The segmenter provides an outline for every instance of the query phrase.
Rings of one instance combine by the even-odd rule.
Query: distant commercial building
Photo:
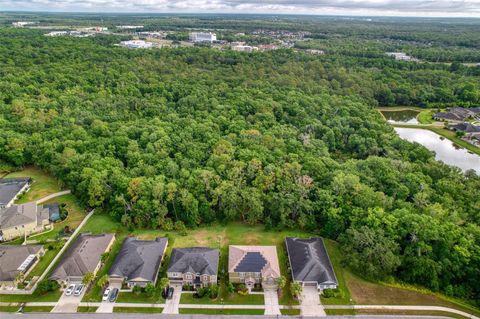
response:
[[[68,36],[69,34],[69,32],[67,31],[54,31],[50,32],[44,35],[46,36],[53,37],[64,36]]]
[[[120,25],[115,27],[118,29],[140,29],[145,27],[142,25]]]
[[[36,22],[20,21],[16,21],[18,22],[14,22],[11,24],[15,27],[23,27],[27,25],[31,25],[35,23]]]
[[[385,54],[392,57],[396,59],[394,60],[405,61],[417,61],[419,60],[415,58],[410,56],[403,52],[388,52]]]
[[[148,42],[141,40],[130,40],[128,41],[123,41],[119,44],[122,46],[128,48],[135,49],[142,48],[142,49],[154,47],[152,42]]]
[[[191,32],[189,36],[190,41],[195,43],[208,42],[213,43],[211,42],[217,41],[217,38],[215,33],[209,32]]]
[[[326,53],[322,50],[314,49],[307,49],[306,52],[310,54],[318,55],[322,55]]]
[[[258,51],[259,49],[258,47],[245,45],[236,45],[231,47],[233,51],[247,52],[251,52]]]
[[[17,277],[20,272],[25,276],[30,272],[44,253],[44,248],[40,245],[0,245],[0,285],[15,287],[17,282]]]

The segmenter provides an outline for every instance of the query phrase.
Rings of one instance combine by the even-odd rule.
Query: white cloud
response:
[[[258,13],[317,14],[390,15],[415,16],[465,16],[480,17],[480,0],[375,0],[233,0],[94,0],[0,0],[0,10],[56,11],[114,12],[191,12]]]

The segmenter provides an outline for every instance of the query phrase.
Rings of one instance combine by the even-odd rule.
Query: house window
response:
[[[192,279],[192,275],[191,274],[187,274],[186,277],[187,280],[191,280]]]
[[[245,278],[245,273],[239,273],[239,276],[241,279]]]

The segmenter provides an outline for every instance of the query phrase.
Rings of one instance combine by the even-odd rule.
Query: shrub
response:
[[[145,287],[145,291],[148,297],[153,297],[155,294],[156,290],[155,286],[151,283],[149,283],[151,282],[147,283]]]
[[[210,286],[208,290],[209,296],[212,299],[214,299],[218,297],[218,293],[219,289],[218,285],[214,284]]]
[[[236,290],[235,289],[234,285],[230,282],[228,282],[227,289],[228,293],[232,293]]]
[[[38,284],[35,292],[39,294],[44,294],[48,292],[57,290],[61,287],[60,286],[58,283],[58,282],[51,280],[45,279],[41,281]]]
[[[324,289],[322,293],[323,297],[328,298],[330,298],[335,297],[335,293],[333,289],[327,288],[328,289]]]
[[[139,295],[141,293],[142,289],[140,286],[135,285],[132,290],[132,291],[135,295]]]
[[[204,287],[200,288],[199,287],[196,291],[196,293],[199,298],[203,298],[208,292],[208,288]]]

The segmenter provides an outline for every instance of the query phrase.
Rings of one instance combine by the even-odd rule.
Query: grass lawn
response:
[[[468,318],[457,314],[440,311],[419,311],[397,310],[380,310],[360,309],[356,310],[356,314],[361,315],[401,315],[405,316],[411,315],[434,316],[440,316],[461,319]]]
[[[28,238],[30,240],[36,240],[40,242],[53,239],[56,239],[59,233],[64,227],[68,225],[71,229],[75,229],[82,221],[85,218],[86,214],[85,210],[83,206],[77,199],[73,194],[63,195],[64,196],[57,197],[43,204],[54,203],[65,204],[65,207],[68,212],[68,216],[65,220],[55,223],[52,231],[43,234],[37,235],[33,235]]]
[[[25,308],[24,306],[23,312],[27,313],[32,312],[52,312],[50,311],[54,308],[51,306],[26,306]]]
[[[325,311],[328,316],[337,315],[343,316],[344,315],[356,315],[357,313],[357,311],[353,309],[325,309]]]
[[[434,112],[434,110],[429,109],[425,109],[418,114],[417,117],[418,122],[422,124],[430,124],[434,121],[432,117]]]
[[[33,166],[29,166],[18,172],[13,172],[5,176],[5,178],[24,177],[31,177],[33,180],[30,190],[25,194],[20,197],[17,201],[17,203],[23,203],[39,199],[51,194],[58,192],[62,190],[61,183],[54,178],[54,177],[38,168]]]
[[[17,306],[0,306],[0,313],[3,312],[15,312],[20,308]]]
[[[114,313],[161,313],[163,310],[163,308],[145,307],[114,307],[113,310]]]
[[[352,304],[352,299],[345,279],[345,275],[348,271],[341,265],[342,255],[337,243],[331,240],[325,239],[324,242],[334,269],[338,284],[339,293],[337,297],[327,298],[320,297],[322,304]]]
[[[264,305],[264,296],[260,294],[241,295],[237,293],[233,293],[231,294],[227,294],[223,296],[223,304],[234,304],[257,305]],[[222,304],[222,298],[220,297],[216,299],[211,299],[207,296],[200,298],[194,298],[192,293],[183,293],[180,300],[180,304]]]
[[[98,307],[90,307],[84,306],[80,306],[77,308],[77,312],[83,312],[83,313],[87,312],[88,314],[88,312],[92,313],[97,311]]]
[[[184,308],[180,308],[179,311],[180,314],[203,314],[226,315],[263,315],[265,310],[261,309],[204,309]]]
[[[284,315],[296,316],[300,315],[300,309],[280,309],[281,314]]]
[[[38,294],[34,292],[33,294],[29,295],[6,295],[4,294],[0,295],[0,302],[54,302],[58,301],[62,293],[59,289],[58,291],[51,292],[41,295]]]
[[[152,297],[148,297],[145,293],[136,294],[132,292],[120,292],[117,299],[117,302],[122,303],[162,303],[165,301],[161,295],[162,294],[158,293]]]
[[[29,280],[36,276],[40,276],[45,270],[58,253],[61,248],[61,246],[54,243],[52,245],[52,249],[48,249],[46,252],[44,256],[41,256],[39,261],[28,275],[27,274],[26,280]],[[45,248],[46,250],[49,245],[50,244],[45,244]]]

